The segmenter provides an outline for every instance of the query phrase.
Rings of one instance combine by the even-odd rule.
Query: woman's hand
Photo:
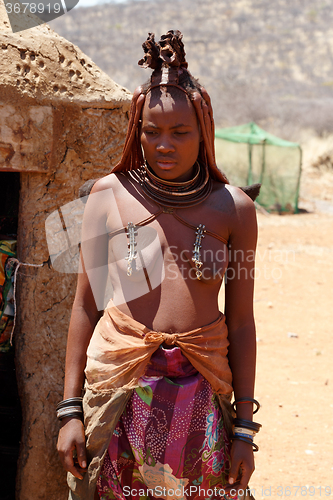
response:
[[[77,479],[83,479],[82,473],[87,471],[87,463],[84,427],[82,421],[76,418],[68,417],[62,420],[62,424],[58,438],[57,449],[63,466],[65,470],[72,473]]]
[[[250,444],[238,440],[234,440],[231,449],[231,467],[229,473],[229,484],[225,488],[226,493],[233,496],[241,489],[240,493],[243,493],[246,489],[251,476],[255,468],[254,463],[253,450]]]

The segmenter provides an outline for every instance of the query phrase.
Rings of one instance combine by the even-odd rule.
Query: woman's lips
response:
[[[171,160],[165,161],[167,160],[157,160],[156,163],[158,167],[162,169],[167,170],[174,167],[176,164],[176,162]]]

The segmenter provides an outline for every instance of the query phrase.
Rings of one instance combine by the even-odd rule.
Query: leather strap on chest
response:
[[[135,227],[142,227],[152,222],[156,219],[162,214],[168,214],[172,215],[175,219],[184,225],[195,231],[197,230],[197,226],[195,226],[182,218],[177,213],[174,208],[170,207],[162,207],[160,206],[159,210],[155,213],[144,219],[134,224]],[[218,234],[213,232],[206,229],[205,234],[210,236],[222,242],[226,245],[228,245],[228,241],[224,238]],[[127,230],[127,226],[118,230],[108,233],[109,237],[112,237],[118,234],[120,234]]]

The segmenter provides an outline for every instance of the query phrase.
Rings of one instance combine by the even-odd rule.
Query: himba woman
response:
[[[143,45],[146,57],[138,64],[154,69],[149,82],[134,92],[127,136],[121,160],[108,175],[95,183],[85,207],[81,249],[81,266],[68,337],[64,399],[57,407],[58,418],[62,421],[57,450],[68,475],[71,499],[184,499],[242,497],[254,468],[253,451],[256,447],[253,438],[261,425],[252,421],[254,405],[259,406],[253,398],[255,371],[255,328],[253,314],[253,268],[257,234],[255,209],[252,199],[240,189],[229,185],[228,180],[217,168],[214,156],[214,126],[209,96],[205,90],[188,72],[181,32],[169,31],[157,44],[152,33]],[[218,310],[218,294],[225,275],[225,315]],[[83,402],[81,396],[85,378],[85,390]],[[231,407],[232,392],[236,400]]]

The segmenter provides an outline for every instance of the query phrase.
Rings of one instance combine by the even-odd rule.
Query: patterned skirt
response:
[[[98,493],[101,500],[119,499],[124,500],[153,500],[157,499],[174,500],[218,499],[225,498],[223,488],[226,483],[230,463],[229,459],[230,443],[224,427],[222,415],[210,384],[189,362],[178,347],[167,349],[160,347],[153,355],[145,375],[139,382],[139,387],[135,389],[114,431],[97,484]]]

